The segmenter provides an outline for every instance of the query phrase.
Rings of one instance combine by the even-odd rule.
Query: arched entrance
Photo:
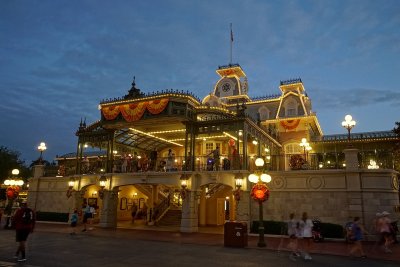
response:
[[[220,183],[209,183],[201,186],[202,192],[200,199],[199,208],[199,226],[220,226],[224,225],[225,221],[231,220],[235,220],[236,216],[236,203],[234,200],[232,192],[232,187],[228,185]]]

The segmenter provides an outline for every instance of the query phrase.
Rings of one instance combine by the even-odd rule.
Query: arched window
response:
[[[266,120],[270,118],[270,112],[268,108],[264,106],[260,107],[258,111],[260,115],[260,120],[263,121],[261,120]]]

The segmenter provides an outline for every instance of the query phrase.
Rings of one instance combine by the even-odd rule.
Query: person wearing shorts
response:
[[[312,220],[308,218],[308,214],[305,212],[303,212],[302,217],[302,219],[300,221],[300,226],[302,234],[301,233],[303,240],[303,246],[305,254],[304,257],[305,260],[312,260],[312,258],[310,255],[310,251],[312,243],[312,229],[313,225]]]
[[[89,218],[92,218],[92,215],[90,211],[90,207],[87,203],[86,205],[83,209],[83,221],[84,229],[81,231],[83,232],[87,231],[86,225]]]
[[[31,209],[27,207],[27,202],[22,202],[20,208],[16,212],[13,218],[13,222],[15,226],[16,232],[16,240],[19,244],[16,252],[14,258],[21,262],[26,261],[26,257],[25,252],[26,242],[28,238],[29,234],[33,232],[35,224],[35,213]],[[21,254],[21,258],[19,258],[19,254]],[[26,217],[29,216],[29,219]]]

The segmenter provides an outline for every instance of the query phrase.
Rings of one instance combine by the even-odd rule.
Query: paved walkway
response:
[[[224,246],[223,227],[201,227],[198,233],[181,233],[177,228],[153,226],[143,226],[133,229],[126,225],[122,225],[117,229],[107,229],[94,227],[94,231],[89,231],[90,235],[116,238],[125,236],[129,233],[134,233],[135,238],[151,241],[174,242],[182,244],[194,244],[218,246]],[[313,243],[312,253],[342,256],[348,256],[349,245],[340,240],[326,240],[323,242],[317,243]],[[364,241],[363,246],[368,258],[395,261],[400,262],[400,244],[396,244],[392,245],[392,253],[384,253],[376,243],[372,241]],[[268,247],[260,248],[257,245],[259,239],[258,235],[248,235],[248,244],[247,249],[273,250],[278,251],[287,251],[288,238],[279,236],[265,236],[265,241]],[[58,232],[63,232],[67,233],[71,230],[66,224],[60,224],[38,223],[37,231]]]
[[[375,267],[399,267],[399,247],[395,245],[393,254],[384,254],[373,249],[373,243],[368,243],[365,250],[370,250],[369,259],[352,259],[346,256],[347,245],[342,242],[330,242],[316,243],[313,249],[313,261],[307,261],[299,259],[295,262],[289,259],[289,253],[284,249],[287,244],[287,238],[266,236],[267,248],[257,248],[258,236],[249,236],[247,248],[224,248],[224,235],[220,233],[212,233],[221,230],[221,228],[211,227],[201,228],[199,233],[181,233],[177,231],[169,231],[164,227],[143,227],[139,230],[125,229],[105,229],[96,227],[86,232],[79,232],[74,236],[69,235],[70,227],[66,224],[60,224],[38,223],[35,233],[28,240],[28,261],[22,264],[16,263],[12,256],[16,248],[15,231],[0,229],[0,266],[51,267],[77,267],[100,266],[104,267],[147,266],[184,266],[199,267],[204,266],[223,267],[227,266],[234,267],[279,266],[318,267],[322,266],[333,267],[353,266],[358,267],[368,266]]]

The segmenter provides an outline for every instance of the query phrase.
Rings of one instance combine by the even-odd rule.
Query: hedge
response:
[[[263,221],[264,227],[264,234],[281,235],[287,235],[287,224],[286,222],[278,221]],[[327,223],[321,223],[321,230],[323,237],[328,238],[343,238],[344,236],[344,230],[343,226],[337,224]],[[250,232],[251,233],[258,233],[259,221],[253,221],[251,225]]]
[[[39,221],[44,221],[61,222],[68,222],[69,218],[69,213],[48,212],[47,212],[36,211],[36,220]]]

